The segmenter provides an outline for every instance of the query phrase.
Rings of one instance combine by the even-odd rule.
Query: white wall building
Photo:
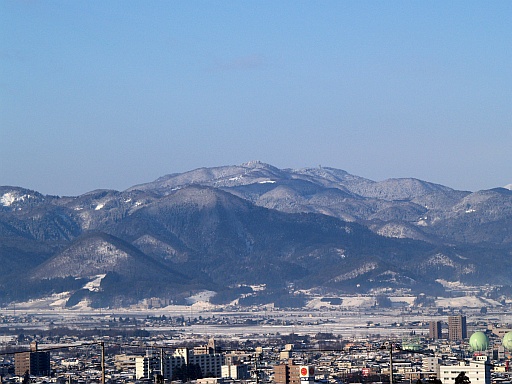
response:
[[[486,356],[477,356],[474,360],[460,362],[458,365],[439,365],[439,379],[445,384],[455,384],[455,379],[461,372],[465,372],[465,374],[469,379],[472,384],[491,384],[491,365]]]
[[[221,369],[222,371],[222,377],[225,378],[231,378],[235,380],[244,380],[249,378],[250,377],[249,370],[249,366],[246,364],[237,364],[233,365],[222,365]]]
[[[193,351],[186,348],[178,348],[172,355],[168,355],[161,352],[151,351],[147,351],[146,356],[139,356],[135,358],[136,379],[147,378],[151,379],[156,375],[161,375],[166,379],[172,379],[172,375],[175,368],[186,364],[190,365],[195,364],[199,366],[204,377],[215,377],[220,378],[222,375],[222,365],[224,361],[224,354],[216,353],[206,353],[194,354]]]
[[[147,351],[146,356],[137,356],[135,359],[136,379],[147,378],[151,379],[156,375],[161,375],[166,379],[171,379],[172,377],[173,368],[184,363],[184,359],[180,357],[175,357],[163,354],[162,352],[159,353]]]
[[[223,355],[215,353],[209,354],[200,354],[196,355],[191,351],[189,351],[188,360],[188,364],[198,364],[204,377],[213,377],[220,378],[222,374],[222,370],[221,368],[224,362]]]
[[[434,375],[439,376],[439,366],[440,360],[438,357],[430,356],[423,356],[422,361],[422,372]]]
[[[144,356],[136,356],[135,361],[136,379],[147,378],[152,378],[153,375],[160,374],[161,369],[160,360],[159,356],[152,354],[148,353]]]

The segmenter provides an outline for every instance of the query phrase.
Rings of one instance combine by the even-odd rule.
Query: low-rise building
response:
[[[439,365],[439,379],[445,384],[451,384],[455,383],[455,378],[463,371],[472,384],[491,384],[491,365],[486,356],[478,356],[474,359],[469,361],[462,361],[457,365]]]

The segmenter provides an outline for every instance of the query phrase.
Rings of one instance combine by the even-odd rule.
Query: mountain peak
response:
[[[269,165],[258,160],[252,160],[241,164],[241,166],[246,167],[253,168],[258,167],[267,166]]]

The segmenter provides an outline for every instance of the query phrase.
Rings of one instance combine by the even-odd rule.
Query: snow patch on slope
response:
[[[445,307],[460,308],[464,307],[471,308],[481,308],[486,306],[490,306],[494,307],[501,306],[501,304],[495,300],[487,299],[475,296],[462,296],[464,297],[448,298],[441,298],[435,301],[436,307],[440,308]]]
[[[447,256],[443,254],[439,253],[433,256],[432,256],[426,260],[425,264],[430,266],[435,265],[439,266],[439,265],[443,266],[456,267],[456,264]]]
[[[16,308],[22,310],[31,310],[50,309],[64,308],[67,301],[71,295],[71,292],[63,292],[59,293],[55,293],[49,296],[37,299],[29,300],[24,302],[20,302],[16,303]]]
[[[188,305],[194,304],[200,302],[209,302],[210,299],[214,296],[215,296],[216,292],[212,291],[205,290],[198,293],[185,299]]]
[[[98,292],[101,290],[100,287],[102,279],[107,275],[105,274],[98,274],[100,275],[96,275],[94,279],[89,282],[90,283],[85,284],[83,288],[88,290],[92,292]]]
[[[34,198],[34,196],[27,194],[20,195],[19,193],[15,192],[8,192],[3,194],[0,198],[0,202],[3,206],[8,207],[17,202],[22,201],[22,202],[31,198]]]
[[[338,276],[333,279],[334,282],[338,282],[352,279],[369,272],[377,268],[377,263],[372,262],[370,263],[366,263],[364,264],[360,267],[353,270],[349,272]]]

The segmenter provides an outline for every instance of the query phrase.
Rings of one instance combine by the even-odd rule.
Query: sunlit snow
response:
[[[0,203],[4,206],[10,206],[14,203],[20,201],[25,201],[25,199],[29,199],[34,197],[35,196],[27,195],[21,195],[21,196],[14,192],[7,192],[0,197]]]
[[[15,201],[15,197],[12,193],[8,192],[9,193],[5,193],[0,199],[0,202],[5,206],[9,206]]]
[[[266,290],[266,284],[261,284],[259,285],[250,285],[251,289],[255,292],[262,291]]]
[[[92,292],[99,292],[100,290],[100,286],[102,279],[107,275],[105,274],[99,274],[101,275],[96,275],[96,278],[85,285],[83,288],[88,290]]]
[[[359,276],[369,272],[377,268],[377,264],[373,262],[368,262],[370,263],[365,263],[358,268],[344,274],[338,276],[333,279],[334,282],[339,282],[348,280],[353,279]]]
[[[194,304],[200,302],[207,302],[209,301],[211,297],[215,296],[216,292],[212,291],[208,291],[206,290],[196,294],[185,299],[188,305],[189,304]]]
[[[61,293],[52,295],[51,297],[53,298],[57,298],[52,302],[48,305],[51,307],[60,307],[64,308],[66,304],[67,301],[71,295],[70,292],[63,292]]]
[[[450,307],[455,308],[463,308],[461,307],[470,308],[479,308],[487,306],[500,306],[501,304],[495,300],[474,296],[462,296],[464,297],[448,298],[440,298],[435,301],[437,307],[442,308],[446,308]]]

